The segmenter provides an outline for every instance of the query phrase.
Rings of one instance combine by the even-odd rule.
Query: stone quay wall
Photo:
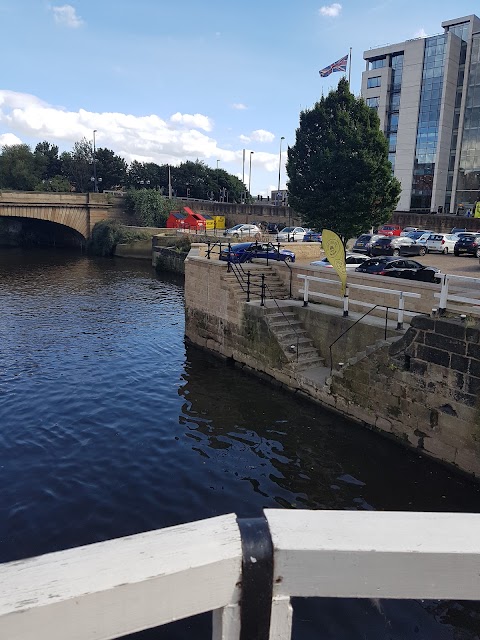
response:
[[[229,358],[257,375],[301,393],[328,408],[367,427],[382,433],[402,444],[446,463],[476,477],[480,477],[480,405],[477,398],[480,387],[480,322],[468,317],[464,319],[414,316],[406,333],[390,329],[385,341],[383,323],[373,317],[361,322],[340,341],[334,353],[334,371],[330,372],[329,345],[354,323],[354,319],[342,317],[341,309],[326,304],[303,306],[299,300],[291,302],[326,364],[325,375],[317,381],[308,378],[307,372],[293,372],[287,365],[285,357],[265,319],[265,309],[255,302],[248,304],[234,296],[226,278],[226,263],[199,257],[200,249],[194,245],[185,263],[186,336],[190,341],[223,357]],[[375,304],[375,293],[369,292],[369,303]],[[420,287],[433,287],[419,282]],[[280,266],[275,273],[283,273]]]

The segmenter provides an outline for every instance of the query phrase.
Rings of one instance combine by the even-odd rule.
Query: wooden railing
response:
[[[296,596],[311,597],[480,600],[480,514],[274,510],[266,510],[264,519],[238,521],[232,514],[197,522],[0,565],[0,638],[7,640],[108,640],[213,610],[213,640],[288,640],[291,636],[292,611],[289,598]]]

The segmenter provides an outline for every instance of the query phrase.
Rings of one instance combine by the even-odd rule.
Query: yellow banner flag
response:
[[[480,218],[480,202],[477,202],[475,206],[474,217],[476,218]]]
[[[329,230],[324,229],[322,233],[322,247],[324,250],[327,258],[339,277],[342,284],[341,294],[344,295],[346,288],[347,276],[345,256],[345,250],[341,238],[335,233]]]

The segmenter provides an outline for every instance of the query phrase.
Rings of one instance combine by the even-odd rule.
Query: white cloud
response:
[[[424,38],[428,35],[423,27],[416,32],[415,31],[414,38]]]
[[[239,137],[239,139],[243,142],[250,142],[251,140],[251,138],[245,135],[241,134]]]
[[[84,21],[76,14],[76,10],[73,6],[66,4],[68,5],[56,6],[51,7],[54,17],[56,24],[66,27],[71,28],[77,28],[83,25]]]
[[[242,164],[243,149],[227,149],[215,139],[204,132],[207,126],[212,127],[209,116],[198,114],[193,115],[177,113],[163,118],[155,114],[141,116],[112,112],[95,113],[82,109],[74,111],[51,105],[32,95],[0,90],[0,129],[7,132],[0,135],[0,144],[15,144],[27,140],[33,144],[45,140],[58,144],[61,150],[70,150],[75,142],[85,137],[91,141],[93,129],[97,130],[96,140],[98,146],[110,148],[129,162],[135,159],[141,162],[169,163],[174,165],[184,161],[198,159],[215,164],[217,159],[232,166],[226,168],[236,172]],[[255,152],[251,160],[256,169],[255,176],[261,170],[272,172],[278,171],[278,153]],[[255,132],[257,139],[269,141],[274,138],[273,134],[260,129]]]
[[[274,134],[268,131],[261,129],[260,129],[253,131],[251,134],[251,139],[258,142],[264,142],[268,143],[272,142],[275,138]]]
[[[246,110],[248,109],[247,105],[246,105],[242,103],[234,103],[230,106],[234,109],[237,110]]]
[[[181,114],[179,111],[171,116],[170,120],[174,123],[179,123],[206,131],[211,131],[213,127],[213,123],[208,117],[201,114]]]
[[[342,9],[342,5],[338,3],[332,3],[334,4],[322,6],[319,10],[319,15],[326,17],[338,17],[340,14]]]
[[[7,133],[3,134],[0,134],[0,149],[4,146],[10,146],[20,144],[22,144],[22,141],[15,135],[11,133]]]

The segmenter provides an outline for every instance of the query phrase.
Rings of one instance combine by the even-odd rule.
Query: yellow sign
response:
[[[345,250],[341,239],[337,234],[329,230],[324,229],[322,233],[322,247],[324,250],[327,258],[339,277],[342,284],[341,294],[345,294],[347,278],[345,255]]]
[[[477,202],[475,206],[474,217],[476,218],[480,218],[480,201],[478,202]]]

